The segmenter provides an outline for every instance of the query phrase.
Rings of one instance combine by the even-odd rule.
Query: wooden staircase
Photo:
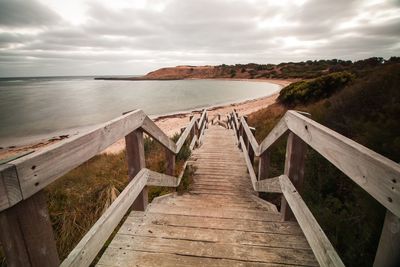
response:
[[[290,221],[282,222],[281,215],[273,204],[262,200],[255,195],[243,155],[237,145],[233,130],[211,125],[205,132],[203,145],[192,154],[191,161],[196,170],[190,191],[182,195],[172,194],[155,199],[147,208],[145,212],[133,211],[125,221],[99,261],[97,266],[245,266],[317,266],[318,264],[298,224]]]
[[[67,139],[25,156],[0,165],[0,240],[9,266],[91,266],[96,262],[98,266],[320,266],[344,266],[339,256],[304,201],[301,196],[307,148],[312,148],[340,170],[387,209],[381,236],[373,267],[388,266],[400,266],[400,165],[310,119],[304,112],[288,111],[259,145],[254,136],[254,128],[248,126],[246,117],[240,117],[234,111],[225,118],[219,116],[209,120],[206,110],[192,117],[176,143],[172,140],[140,109],[125,114],[83,134]],[[128,170],[128,184],[64,260],[60,263],[54,238],[44,190],[48,185],[96,155],[121,138],[125,138]],[[144,135],[151,137],[165,148],[167,166],[164,174],[152,171],[145,167]],[[175,193],[157,198],[148,205],[147,196],[147,186],[178,187],[188,164],[196,169],[189,192],[179,195]],[[284,171],[277,177],[270,177],[268,172],[271,148],[279,139],[287,136],[287,141]],[[179,175],[175,177],[175,159],[185,144],[189,144],[192,154]],[[257,197],[258,192],[281,194],[280,211],[272,204]]]

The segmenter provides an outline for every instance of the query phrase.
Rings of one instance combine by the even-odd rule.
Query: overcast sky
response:
[[[327,0],[236,0],[67,0],[0,0],[0,76],[94,75],[129,74],[142,74],[160,67],[180,65],[205,65],[247,63],[277,63],[281,62],[336,58],[356,60],[374,56],[388,57],[393,56],[400,56],[400,0],[375,1]]]

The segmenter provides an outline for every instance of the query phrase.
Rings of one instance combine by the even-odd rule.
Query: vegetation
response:
[[[328,60],[310,60],[302,62],[289,62],[277,64],[258,64],[254,63],[230,65],[224,64],[217,66],[218,72],[216,78],[226,77],[227,78],[231,77],[242,78],[266,79],[270,78],[275,79],[312,79],[327,74],[346,71],[359,76],[375,68],[385,64],[392,64],[400,62],[400,57],[391,57],[390,59],[386,60],[380,57],[374,57],[353,62],[349,60],[332,59]]]
[[[329,74],[310,80],[306,80],[293,83],[281,90],[278,100],[286,104],[296,105],[301,104],[305,104],[329,97],[331,95],[342,88],[354,79],[354,75],[346,71],[344,72],[337,72]]]
[[[289,108],[310,112],[313,119],[391,159],[400,163],[400,126],[398,122],[398,115],[400,111],[400,91],[397,87],[400,83],[400,64],[394,60],[377,64],[367,60],[359,64],[352,72],[351,82],[342,83],[328,94],[319,92],[327,89],[331,83],[325,87],[324,83],[316,82],[326,79],[327,75],[291,88],[299,88],[300,92],[292,92],[290,98],[286,98],[287,90],[283,90],[279,98],[280,102],[253,114],[249,118],[249,124],[256,127],[256,137],[259,142],[263,139]],[[308,205],[341,257],[346,266],[371,266],[374,258],[382,228],[385,210],[380,204],[331,164],[316,152],[309,149],[307,156],[305,174],[305,183],[302,195]],[[285,139],[275,145],[271,154],[271,177],[281,174],[283,169],[285,154]],[[305,98],[301,92],[305,91],[310,95],[314,94],[313,90],[317,90],[319,97],[315,98]],[[279,198],[273,202],[279,204]],[[269,200],[275,196],[268,195]],[[343,72],[336,74],[341,77]],[[315,87],[316,83],[320,85]]]

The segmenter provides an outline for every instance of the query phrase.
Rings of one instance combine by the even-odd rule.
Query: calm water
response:
[[[93,77],[52,77],[48,78],[26,78],[0,79],[0,145],[9,145],[15,143],[21,143],[21,140],[34,136],[38,137],[71,129],[101,123],[120,115],[122,112],[134,109],[142,109],[149,115],[158,115],[228,103],[270,95],[279,90],[280,86],[263,82],[199,80],[163,81],[109,81],[93,80]]]

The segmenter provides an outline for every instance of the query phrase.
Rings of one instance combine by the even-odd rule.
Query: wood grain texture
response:
[[[49,214],[47,208],[46,197],[45,192],[41,191],[33,196],[20,202],[11,208],[0,213],[0,240],[4,249],[8,266],[58,266],[59,260],[51,223]]]
[[[344,266],[343,263],[325,234],[297,191],[286,174],[279,177],[281,185],[282,191],[301,228],[311,247],[317,260],[321,266]]]
[[[95,129],[86,133],[67,139],[21,158],[15,160],[9,163],[15,165],[17,172],[22,193],[24,199],[28,198],[45,187],[58,178],[102,151],[106,148],[142,125],[142,123],[146,116],[141,110],[138,110],[127,114],[110,121]]]
[[[304,179],[305,160],[307,147],[306,143],[297,136],[291,132],[290,132],[288,136],[286,149],[285,162],[284,173],[291,181],[297,191],[301,193],[302,191]],[[284,220],[294,220],[295,218],[284,196],[281,201],[281,211]]]
[[[273,178],[269,178],[261,180],[256,182],[256,190],[259,192],[279,193],[283,193],[282,192],[280,184],[279,177],[275,177]]]
[[[400,218],[395,215],[389,211],[387,211],[379,243],[373,266],[375,267],[384,266],[391,267],[400,266],[400,253],[399,255],[400,247]]]
[[[272,145],[283,135],[288,131],[288,127],[285,120],[286,114],[285,115],[277,124],[271,131],[263,140],[260,144],[258,150],[255,151],[256,156],[260,156],[263,153]]]
[[[254,152],[258,151],[259,150],[259,146],[252,132],[247,123],[247,122],[244,117],[241,117],[241,123],[247,138]]]
[[[14,205],[22,200],[22,193],[20,188],[19,183],[17,172],[15,166],[10,164],[2,164],[0,167],[0,211],[4,210]]]

